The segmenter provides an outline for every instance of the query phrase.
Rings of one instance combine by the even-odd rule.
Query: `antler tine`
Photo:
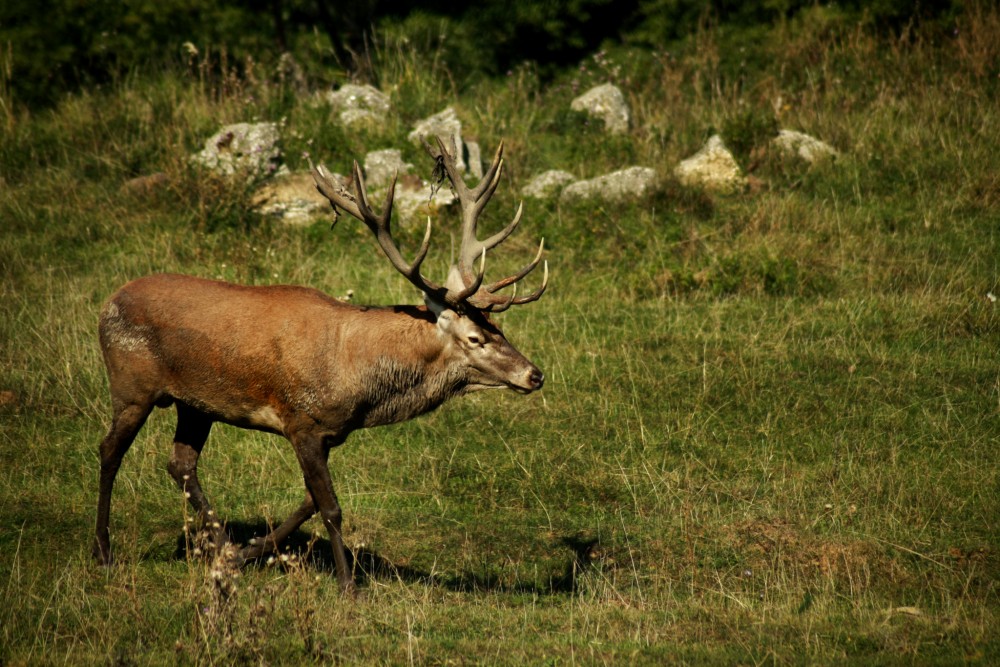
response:
[[[537,266],[540,255],[535,260],[525,267],[518,276],[514,276],[492,284],[484,289],[474,298],[469,299],[470,303],[477,307],[494,313],[501,312],[513,305],[519,305],[537,300],[543,295],[547,288],[549,276],[547,260],[543,264],[543,280],[541,286],[532,293],[522,297],[516,297],[518,281]],[[513,284],[514,288],[513,293],[506,299],[501,296],[494,295],[492,292]]]
[[[549,275],[547,260],[543,264],[543,280],[541,286],[534,292],[526,296],[511,300],[514,306],[532,302],[538,300],[543,295],[547,288]]]
[[[503,169],[504,163],[502,157],[497,164],[497,169],[489,180],[487,181],[488,173],[472,191],[474,199],[474,209],[477,217],[485,207],[492,197],[499,185]]]
[[[501,140],[496,151],[493,159],[489,168],[481,181],[473,190],[476,200],[480,199],[483,195],[486,188],[484,184],[491,186],[491,190],[487,198],[491,196],[499,182],[499,173],[502,168],[503,161],[502,157],[504,146],[503,140]]]
[[[510,236],[520,223],[523,212],[523,202],[520,202],[514,217],[510,223],[503,229],[481,243],[484,248],[492,249],[499,245]]]
[[[519,305],[532,302],[537,300],[543,295],[547,288],[549,276],[547,260],[543,264],[543,280],[541,286],[536,290],[530,294],[522,297],[517,297],[517,282],[513,283],[514,289],[510,297],[505,299],[491,294],[489,299],[469,299],[469,302],[476,307],[488,312],[495,313],[503,312],[513,305]]]
[[[335,211],[340,208],[357,218],[364,220],[353,197],[340,185],[334,183],[330,175],[321,163],[317,168],[309,158],[310,168],[317,190],[329,200]]]
[[[419,269],[423,262],[429,250],[432,226],[431,217],[427,215],[427,226],[423,240],[415,258],[412,264],[412,270],[416,272],[419,276]]]
[[[515,284],[536,268],[541,260],[544,247],[544,237],[540,243],[538,250],[534,259],[523,267],[519,272],[515,274],[494,282],[486,286],[484,290],[492,294],[512,284]]]
[[[365,182],[358,162],[354,160],[352,174],[355,186],[355,197],[362,220],[372,231],[377,233],[383,227],[391,235],[389,230],[396,178],[395,174],[387,193],[383,206],[383,211],[382,215],[376,215],[369,204]]]
[[[480,290],[485,274],[486,247],[482,249],[479,269],[472,282],[467,284],[465,288],[455,293],[454,297],[448,296],[453,299],[456,304],[468,300]]]
[[[442,165],[448,178],[460,201],[468,198],[469,188],[465,183],[455,161],[455,155],[460,148],[455,146],[453,141],[449,141],[452,145],[452,151],[445,146],[444,140],[439,136],[435,136],[440,154]]]
[[[354,159],[352,167],[352,176],[355,187],[355,196],[359,210],[362,214],[362,220],[367,223],[373,220],[380,218],[382,216],[375,216],[368,202],[367,191],[363,175],[358,162]],[[389,190],[394,190],[395,180]]]
[[[485,308],[488,312],[495,313],[505,312],[515,302],[517,291],[517,283],[514,283],[514,287],[510,296],[505,302],[491,304]]]

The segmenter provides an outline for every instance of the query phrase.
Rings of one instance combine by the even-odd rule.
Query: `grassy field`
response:
[[[142,74],[31,115],[3,106],[0,192],[0,664],[467,663],[525,664],[991,664],[1000,659],[1000,314],[1000,16],[995,9],[969,9],[954,34],[880,38],[820,8],[765,34],[706,29],[668,53],[613,49],[550,82],[523,68],[501,80],[457,87],[433,56],[383,45],[378,66],[397,115],[382,127],[348,133],[264,71],[241,78],[178,70]],[[501,316],[508,338],[547,373],[546,389],[530,396],[475,394],[407,424],[357,433],[330,456],[334,485],[345,508],[345,534],[365,596],[356,602],[339,595],[322,524],[310,520],[276,562],[238,571],[187,555],[184,500],[166,472],[174,411],[155,411],[124,462],[112,502],[112,539],[119,564],[106,570],[90,560],[98,471],[97,449],[111,412],[95,329],[100,305],[120,284],[149,272],[175,271],[242,282],[306,284],[368,304],[415,303],[418,298],[356,223],[290,228],[261,219],[249,208],[250,189],[198,174],[186,159],[223,122],[283,119],[286,161],[301,170],[304,150],[341,172],[365,151],[395,146],[427,176],[431,162],[404,139],[412,122],[451,104],[488,151],[504,137],[510,168],[485,224],[505,224],[528,177],[550,167],[588,177],[633,164],[656,167],[664,179],[655,194],[627,206],[528,201],[522,229],[490,266],[497,272],[523,261],[544,234],[553,282],[544,299]],[[263,532],[301,501],[302,481],[290,445],[275,436],[216,426],[199,467],[206,491],[239,541]],[[679,186],[669,172],[716,131],[722,131],[756,181],[746,193],[723,197]],[[630,134],[613,140],[565,109],[576,93],[608,79],[623,87],[635,115]],[[776,126],[806,131],[837,146],[840,159],[814,168],[767,151],[768,130]],[[168,174],[168,186],[148,194],[121,189],[127,178],[159,171]],[[444,275],[451,219],[443,217],[429,275]],[[403,230],[411,250],[422,229]]]

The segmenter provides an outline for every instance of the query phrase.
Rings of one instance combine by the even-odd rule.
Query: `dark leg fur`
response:
[[[98,506],[95,539],[92,550],[93,556],[105,566],[111,563],[111,555],[109,529],[111,495],[115,479],[123,458],[152,409],[152,404],[116,405],[111,427],[100,446],[101,469],[100,474]]]
[[[174,450],[168,466],[168,471],[179,487],[186,495],[198,518],[199,526],[208,530],[211,534],[213,542],[217,547],[227,542],[228,538],[201,487],[197,473],[197,463],[213,422],[207,415],[185,404],[177,402],[176,406],[178,419],[174,440]]]
[[[329,448],[325,447],[322,438],[310,435],[293,437],[293,443],[303,471],[306,487],[321,515],[329,534],[336,568],[337,578],[342,590],[353,595],[357,590],[347,563],[342,535],[342,511],[333,489],[328,467]],[[307,506],[304,502],[300,512]]]
[[[305,499],[298,509],[291,515],[277,528],[273,530],[263,538],[259,538],[256,543],[244,548],[240,555],[245,561],[255,559],[275,551],[286,538],[293,533],[306,521],[316,513],[316,507],[311,494],[307,491]]]

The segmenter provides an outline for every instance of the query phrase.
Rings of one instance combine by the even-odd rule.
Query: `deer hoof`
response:
[[[101,566],[108,567],[114,564],[109,545],[103,545],[96,540],[92,547],[92,556]]]
[[[361,590],[353,580],[348,580],[347,582],[341,584],[341,588],[345,596],[356,602],[364,601],[366,597],[365,592]]]

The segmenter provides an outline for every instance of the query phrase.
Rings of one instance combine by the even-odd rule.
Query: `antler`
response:
[[[419,269],[429,250],[431,222],[429,217],[424,239],[413,262],[406,262],[392,236],[390,225],[396,178],[395,176],[386,194],[381,215],[371,209],[361,171],[356,160],[353,165],[354,195],[335,182],[322,165],[316,167],[309,163],[317,189],[332,203],[335,213],[341,209],[363,222],[374,234],[382,250],[395,268],[415,286],[432,298],[455,308],[467,305],[483,311],[500,312],[511,306],[535,301],[545,292],[548,280],[548,269],[546,261],[542,285],[535,292],[523,297],[516,297],[516,284],[539,264],[544,247],[544,238],[534,259],[517,273],[483,286],[486,252],[503,242],[514,230],[520,222],[523,206],[519,205],[513,220],[504,229],[483,241],[475,239],[478,217],[498,186],[502,169],[502,141],[483,180],[473,188],[466,186],[456,165],[453,151],[449,152],[438,137],[439,159],[460,203],[462,215],[462,239],[456,268],[462,286],[441,286],[423,277]],[[515,291],[508,297],[494,293],[513,284]],[[478,271],[474,268],[477,258],[479,262]]]
[[[376,215],[370,206],[362,174],[357,161],[353,165],[354,195],[335,182],[322,164],[317,167],[310,161],[310,167],[317,189],[331,202],[335,212],[341,209],[365,223],[374,234],[382,250],[394,267],[416,287],[430,296],[449,303],[449,293],[448,289],[424,278],[420,272],[420,267],[428,252],[431,232],[431,222],[429,217],[425,236],[415,259],[411,264],[406,262],[392,236],[391,229],[391,217],[396,181],[395,175],[386,194],[381,215]]]
[[[535,301],[545,292],[548,280],[548,267],[545,261],[542,285],[534,293],[521,297],[516,297],[516,283],[538,266],[544,247],[543,238],[534,259],[515,274],[482,286],[486,252],[502,243],[516,228],[520,222],[523,211],[523,201],[518,207],[513,219],[506,227],[482,242],[476,238],[478,218],[498,187],[503,167],[503,141],[499,145],[489,168],[477,186],[469,188],[464,181],[455,161],[455,146],[449,151],[439,136],[437,140],[441,164],[454,190],[461,208],[462,222],[462,237],[457,266],[465,290],[470,293],[465,297],[469,304],[481,310],[500,312],[512,306]],[[514,293],[509,297],[494,294],[509,285],[515,285]],[[480,262],[479,273],[474,273],[473,268],[477,258]]]

